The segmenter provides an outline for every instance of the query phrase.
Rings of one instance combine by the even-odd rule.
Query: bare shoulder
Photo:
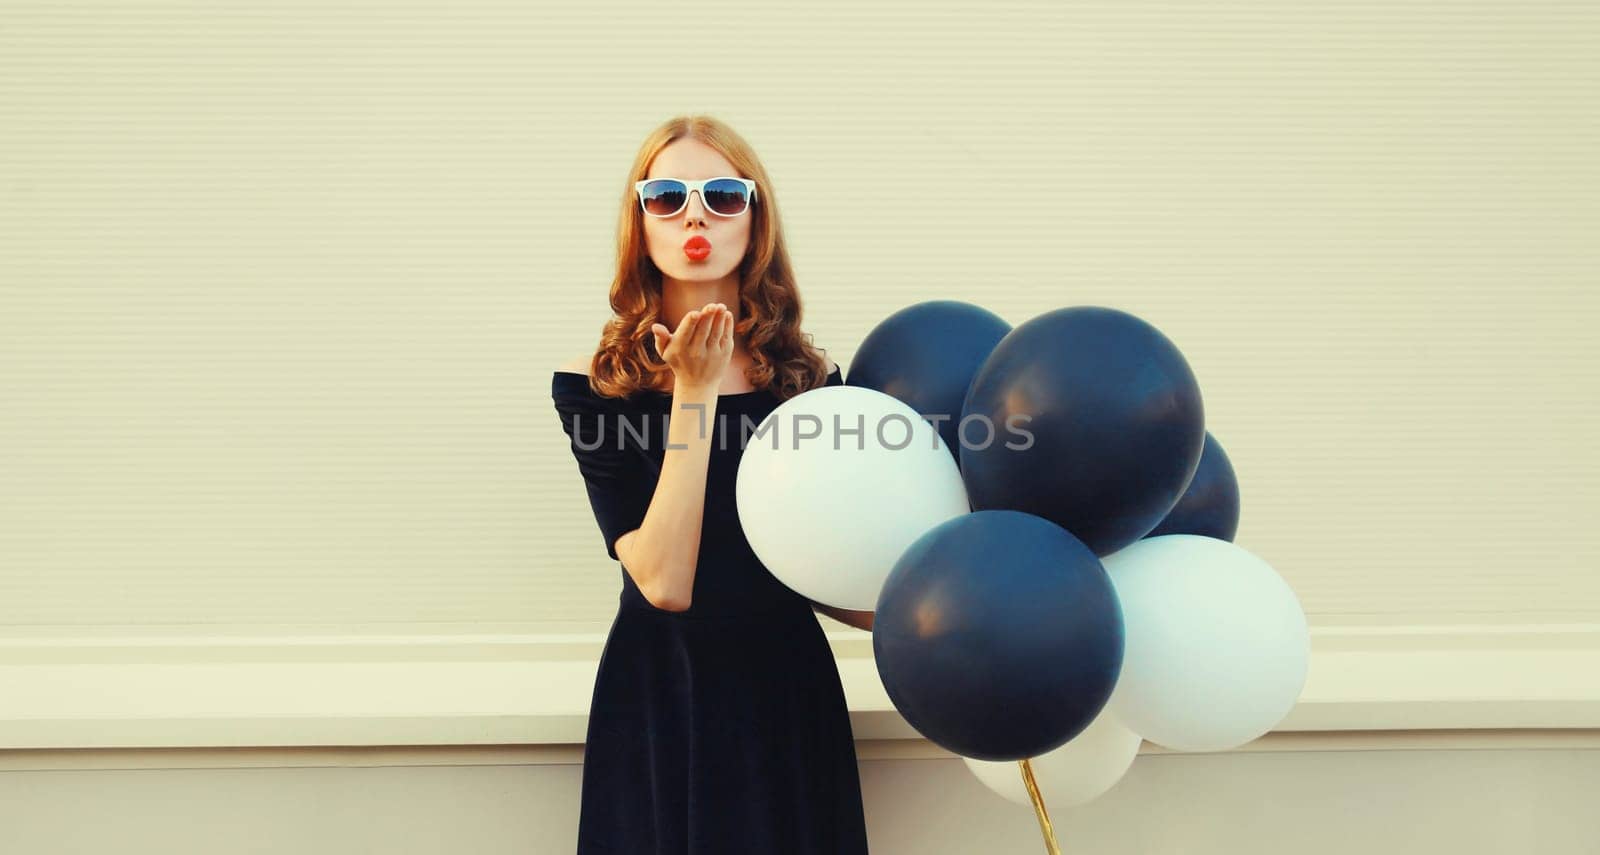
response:
[[[573,372],[583,374],[587,376],[593,359],[593,354],[581,354],[574,356],[556,370]]]
[[[824,353],[825,367],[825,371],[830,374],[834,371],[837,366],[831,358]]]

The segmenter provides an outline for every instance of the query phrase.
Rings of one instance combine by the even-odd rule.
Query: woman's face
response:
[[[731,218],[707,211],[699,191],[692,191],[685,209],[670,217],[657,217],[641,212],[646,249],[651,259],[664,276],[682,280],[718,280],[733,273],[743,258],[749,243],[752,218],[751,209]],[[743,177],[717,150],[695,139],[682,138],[671,143],[658,154],[645,175],[645,179],[668,178],[694,180],[718,177]],[[696,251],[686,252],[685,243],[698,237]],[[704,241],[709,241],[709,253],[704,250]],[[757,187],[758,204],[763,191]]]

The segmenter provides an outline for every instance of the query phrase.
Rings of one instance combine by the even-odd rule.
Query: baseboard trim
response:
[[[6,637],[0,649],[0,749],[86,749],[398,746],[581,745],[603,635],[592,633],[261,635],[124,635]],[[1317,626],[1312,631],[1312,670],[1298,703],[1269,738],[1325,732],[1584,730],[1600,728],[1600,625],[1567,623],[1424,626]],[[872,658],[870,633],[846,628],[829,631],[856,736],[861,741],[922,741],[887,698]]]

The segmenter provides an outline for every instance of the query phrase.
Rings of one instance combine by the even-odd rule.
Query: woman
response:
[[[873,614],[818,605],[780,583],[758,560],[741,530],[735,502],[735,478],[742,450],[754,428],[783,400],[815,387],[843,383],[841,372],[800,330],[801,308],[770,181],[753,151],[732,129],[713,118],[694,116],[669,120],[646,138],[628,176],[619,231],[618,267],[609,295],[615,317],[606,323],[597,350],[563,365],[553,376],[553,395],[609,556],[622,562],[622,589],[593,690],[584,759],[578,853],[742,853],[865,853],[867,845],[853,738],[838,671],[813,609],[868,630]]]

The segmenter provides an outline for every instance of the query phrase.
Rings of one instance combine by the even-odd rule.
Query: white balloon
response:
[[[957,462],[932,425],[910,406],[889,395],[865,387],[827,386],[814,388],[781,403],[761,423],[745,445],[736,480],[737,509],[743,532],[759,560],[786,586],[819,603],[853,610],[874,610],[885,579],[907,547],[935,525],[971,511]]]
[[[1306,681],[1310,649],[1308,623],[1296,595],[1278,573],[1262,559],[1228,541],[1186,533],[1146,538],[1102,558],[1124,611],[1125,648],[1121,674],[1108,704],[1131,729],[1153,743],[1181,751],[1222,751],[1242,745],[1270,731],[1293,708]]]
[[[1083,805],[1104,794],[1123,778],[1135,759],[1142,741],[1140,736],[1125,725],[1107,708],[1102,710],[1086,729],[1065,744],[1030,760],[1036,784],[1047,809]],[[964,757],[965,763],[984,784],[1003,797],[1023,805],[1032,805],[1017,761],[993,761]]]

